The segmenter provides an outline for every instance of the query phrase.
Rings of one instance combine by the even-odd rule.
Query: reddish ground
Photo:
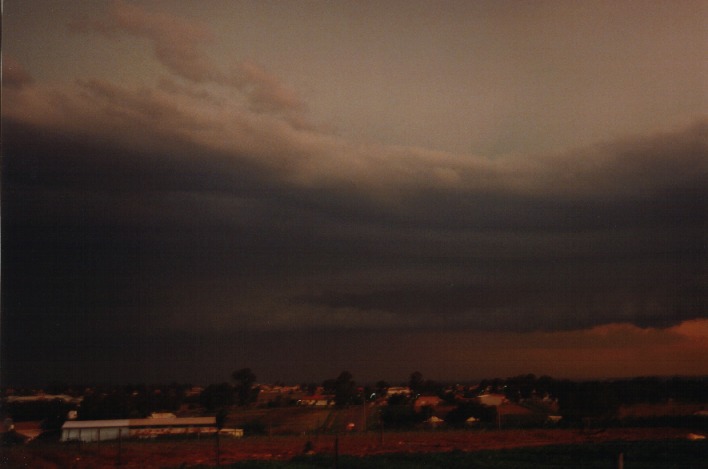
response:
[[[14,427],[17,432],[29,438],[35,438],[42,433],[41,422],[37,421],[31,421],[27,422],[18,422],[14,423]]]
[[[689,432],[681,429],[665,428],[615,428],[593,432],[563,429],[546,429],[491,431],[462,431],[388,432],[382,436],[375,432],[346,434],[339,437],[339,454],[367,455],[398,452],[440,452],[456,450],[470,451],[556,444],[587,443],[622,440],[652,440],[685,438]],[[37,443],[33,445],[2,448],[0,455],[0,468],[35,468],[39,469],[68,468],[92,468],[115,467],[119,457],[119,449],[117,441],[85,444]],[[120,448],[120,467],[144,469],[214,464],[216,456],[215,440],[172,440],[168,441],[123,441]],[[287,460],[302,453],[308,437],[302,436],[277,436],[273,437],[252,437],[239,440],[220,440],[220,459],[222,464],[243,460]],[[310,438],[316,452],[334,454],[335,435],[322,435]]]
[[[689,404],[668,402],[661,404],[637,404],[630,406],[623,406],[619,408],[618,418],[628,418],[626,417],[642,418],[664,416],[682,416],[691,415],[706,408],[706,404]]]

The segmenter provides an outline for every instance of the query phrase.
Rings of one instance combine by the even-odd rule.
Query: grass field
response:
[[[665,428],[615,428],[592,432],[568,429],[544,429],[488,431],[429,431],[368,433],[263,436],[219,440],[218,456],[223,467],[245,468],[320,467],[333,467],[336,441],[340,468],[464,468],[536,468],[547,467],[616,468],[619,452],[624,454],[626,468],[708,468],[708,444],[704,441],[687,441],[687,429]],[[47,441],[2,448],[0,455],[0,467],[11,469],[17,468],[48,469],[62,468],[89,469],[119,466],[126,469],[163,469],[216,467],[217,447],[214,438],[190,439],[177,438],[158,440],[132,440],[77,444],[65,444]],[[309,441],[315,453],[309,457],[303,454],[305,446]]]
[[[296,435],[321,431],[323,426],[328,420],[330,414],[338,411],[328,408],[321,409],[306,407],[283,407],[270,409],[262,408],[236,409],[229,414],[225,426],[235,428],[245,428],[257,426],[263,434],[286,435]]]
[[[466,452],[458,451],[439,453],[396,454],[356,457],[345,455],[338,458],[338,469],[441,469],[445,468],[516,469],[570,468],[602,469],[613,469],[618,467],[618,463],[621,453],[625,468],[660,469],[699,469],[708,467],[708,443],[679,440],[661,441],[609,442],[598,444],[557,445],[532,448],[523,448],[489,451]],[[275,469],[280,468],[303,469],[334,467],[334,455],[322,455],[313,457],[299,457],[287,462],[263,461],[246,461],[221,467],[236,469]]]

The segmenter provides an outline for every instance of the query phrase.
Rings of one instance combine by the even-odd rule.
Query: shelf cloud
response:
[[[157,63],[153,78],[129,82],[80,72],[61,82],[34,75],[21,50],[10,47],[3,59],[3,330],[6,350],[18,350],[23,336],[38,344],[56,344],[56,335],[79,342],[119,333],[135,344],[183,342],[185,330],[200,336],[271,332],[305,338],[316,331],[396,337],[424,334],[525,334],[537,341],[544,333],[562,337],[619,330],[643,341],[642,329],[660,335],[705,320],[708,304],[708,118],[691,110],[681,124],[653,126],[553,149],[534,148],[490,154],[423,145],[418,141],[391,143],[377,137],[363,138],[323,123],[316,90],[297,91],[297,78],[279,75],[272,67],[249,57],[218,57],[218,28],[202,17],[198,21],[119,0],[92,14],[70,18],[65,25],[72,38],[100,38],[109,47],[119,47],[126,39],[146,42],[140,61]],[[372,109],[360,122],[383,120],[392,109]],[[319,65],[304,59],[300,66],[316,75]],[[548,141],[566,138],[549,124]]]

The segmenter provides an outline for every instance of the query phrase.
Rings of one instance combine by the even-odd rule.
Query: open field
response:
[[[221,439],[219,447],[221,465],[243,461],[284,462],[302,457],[306,442],[311,441],[315,454],[311,460],[313,464],[324,460],[331,461],[335,451],[335,442],[337,438],[342,462],[351,457],[388,457],[392,455],[432,454],[447,453],[460,456],[472,452],[564,445],[578,445],[590,447],[611,442],[684,441],[708,458],[705,441],[691,442],[685,439],[690,430],[670,428],[613,428],[591,432],[569,429],[551,429],[484,431],[432,431],[369,433],[355,433],[343,435],[251,437],[240,440]],[[198,466],[208,467],[216,464],[216,441],[212,439],[193,440],[174,439],[170,440],[112,442],[73,444],[63,444],[52,442],[38,442],[28,445],[3,448],[0,467],[49,469],[60,468],[90,468],[113,467],[118,463],[125,468],[170,468]],[[443,466],[413,464],[417,459],[410,460],[398,455],[397,467],[447,467]],[[684,466],[662,466],[663,467],[697,467],[694,465]],[[515,467],[502,465],[480,467]],[[612,466],[587,466],[592,467],[616,467]]]
[[[242,428],[255,425],[259,426],[262,433],[281,435],[309,433],[322,430],[325,426],[329,427],[331,415],[342,411],[326,408],[321,409],[306,407],[283,407],[270,409],[264,408],[250,408],[246,409],[240,408],[232,409],[227,419],[225,427]]]
[[[454,451],[431,453],[398,453],[360,457],[352,456],[339,456],[337,465],[338,469],[471,469],[537,469],[560,468],[607,469],[617,468],[620,457],[627,468],[657,469],[698,469],[706,467],[708,454],[708,445],[705,441],[699,444],[684,440],[662,440],[658,441],[609,442],[590,444],[576,444],[477,451],[471,452]],[[257,461],[235,463],[228,466],[233,469],[276,469],[280,468],[305,469],[332,467],[334,459],[330,454],[313,457],[298,457],[289,462]]]

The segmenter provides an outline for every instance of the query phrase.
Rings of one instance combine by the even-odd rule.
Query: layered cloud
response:
[[[105,18],[99,19],[85,19],[73,21],[70,26],[75,31],[81,33],[96,32],[110,37],[124,35],[134,36],[148,40],[152,44],[155,58],[171,72],[181,78],[197,84],[212,83],[231,86],[241,91],[249,100],[251,110],[259,112],[294,112],[300,110],[302,103],[296,94],[260,65],[249,60],[234,63],[226,69],[218,64],[207,55],[204,48],[213,38],[211,31],[204,25],[185,20],[163,12],[153,12],[138,5],[117,0],[110,7]]]
[[[121,1],[114,1],[106,19],[89,19],[73,21],[70,27],[78,32],[94,31],[110,36],[127,34],[145,38],[152,43],[156,57],[160,62],[174,73],[191,81],[202,82],[222,79],[209,59],[203,55],[201,45],[212,38],[208,28],[166,13],[149,11],[137,5]]]
[[[294,127],[285,118],[252,112],[236,100],[215,102],[183,89],[129,88],[99,80],[81,80],[70,90],[26,85],[7,93],[8,150],[23,156],[10,159],[6,170],[11,188],[32,193],[31,200],[54,207],[45,214],[61,226],[84,215],[85,231],[97,223],[121,226],[154,226],[164,238],[139,237],[136,242],[166,246],[170,256],[181,258],[185,268],[169,275],[185,275],[192,267],[224,269],[227,275],[241,274],[240,265],[275,262],[272,270],[258,275],[275,278],[284,266],[299,271],[292,283],[311,283],[309,292],[291,286],[268,298],[269,310],[303,317],[293,324],[363,324],[359,319],[373,311],[391,325],[416,327],[437,316],[443,326],[482,328],[572,328],[625,319],[640,324],[669,324],[705,314],[705,245],[708,175],[708,125],[704,120],[682,129],[606,143],[556,155],[520,155],[498,160],[412,148],[359,144],[317,130]],[[34,224],[42,210],[38,207],[15,215]],[[210,245],[208,256],[191,258],[190,246]],[[203,241],[178,232],[187,226],[203,234]],[[335,285],[320,276],[333,270],[343,278]],[[61,190],[63,202],[46,200]],[[184,207],[192,207],[194,218],[185,219]],[[205,296],[220,298],[222,292],[206,291]],[[238,302],[240,308],[268,309]],[[256,327],[261,319],[253,318],[244,322]],[[263,325],[275,321],[263,312]],[[164,267],[153,258],[155,270]],[[330,320],[318,318],[329,311]],[[231,305],[225,297],[216,302]]]
[[[6,270],[3,302],[8,325],[39,342],[58,332],[45,324],[58,324],[60,331],[75,339],[88,331],[103,337],[118,331],[139,341],[150,331],[221,333],[241,331],[362,331],[451,334],[455,331],[513,334],[555,334],[551,340],[598,340],[615,336],[611,324],[625,323],[620,335],[638,337],[646,330],[663,338],[701,329],[685,326],[708,313],[708,120],[700,117],[688,125],[614,139],[550,154],[511,154],[494,158],[345,138],[311,122],[305,103],[280,79],[249,59],[219,66],[205,53],[213,36],[207,27],[117,1],[102,18],[73,23],[74,30],[114,38],[129,36],[149,41],[148,54],[165,68],[160,80],[138,85],[80,76],[70,85],[39,83],[11,56],[3,61],[3,263]]]
[[[23,87],[32,83],[34,81],[27,71],[14,57],[5,55],[3,58],[3,71],[2,75],[3,81],[2,80],[3,86],[14,89]]]

